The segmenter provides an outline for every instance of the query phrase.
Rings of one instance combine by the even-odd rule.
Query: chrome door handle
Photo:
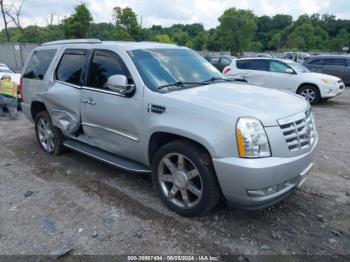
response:
[[[82,102],[86,104],[95,105],[96,105],[96,103],[93,99],[89,98],[90,99],[83,99]]]

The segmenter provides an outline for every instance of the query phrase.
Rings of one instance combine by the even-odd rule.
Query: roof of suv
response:
[[[338,55],[334,54],[332,55],[314,55],[307,58],[308,60],[320,58],[350,58],[350,54],[342,54]]]
[[[167,44],[155,42],[142,41],[142,42],[120,41],[101,41],[97,39],[75,39],[73,40],[62,40],[44,43],[41,45],[42,47],[59,45],[57,46],[68,45],[82,45],[82,46],[86,44],[107,45],[116,45],[121,48],[127,51],[131,50],[142,49],[164,48],[182,48],[178,46],[173,44]]]

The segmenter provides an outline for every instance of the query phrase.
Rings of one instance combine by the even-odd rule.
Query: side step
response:
[[[64,141],[63,145],[68,148],[101,161],[116,167],[125,171],[130,172],[144,174],[150,174],[151,172],[148,167],[140,163],[135,162],[131,160],[113,154],[92,146],[76,140],[69,139],[69,140]]]

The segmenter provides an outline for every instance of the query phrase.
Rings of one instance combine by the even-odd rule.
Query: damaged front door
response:
[[[87,50],[83,49],[66,49],[63,54],[61,59],[55,72],[55,80],[53,86],[43,95],[46,103],[49,107],[50,114],[53,120],[55,126],[59,127],[64,134],[71,134],[75,132],[79,129],[81,121],[80,103],[81,101],[81,89],[83,81],[83,73],[87,55]]]

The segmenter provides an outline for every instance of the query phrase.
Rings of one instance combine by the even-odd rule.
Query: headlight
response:
[[[324,84],[329,85],[335,85],[338,83],[336,81],[328,79],[322,78],[321,80]]]
[[[240,157],[245,158],[251,158],[270,157],[271,153],[268,139],[265,131],[260,121],[254,118],[240,118],[237,123],[236,131],[237,137],[238,148]]]

